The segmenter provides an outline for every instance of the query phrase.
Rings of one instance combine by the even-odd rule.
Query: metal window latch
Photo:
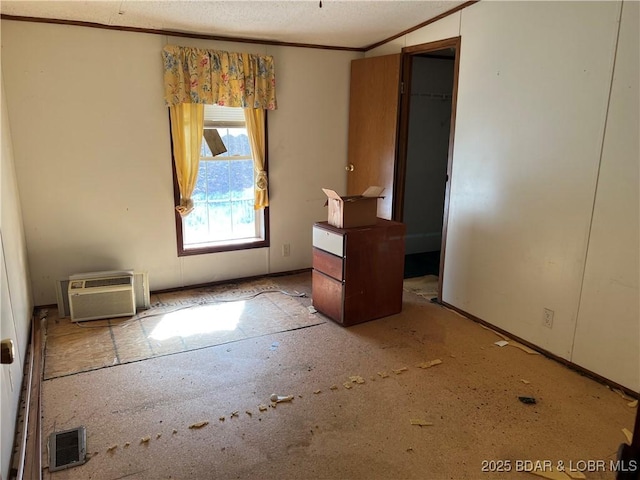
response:
[[[0,358],[1,356],[1,364],[9,364],[13,363],[15,354],[14,344],[11,339],[3,339],[1,342],[1,350],[0,348],[1,353]]]

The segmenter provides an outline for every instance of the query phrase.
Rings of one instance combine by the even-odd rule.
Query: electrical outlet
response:
[[[543,324],[545,327],[552,328],[553,325],[554,311],[544,307],[543,312]]]
[[[290,244],[283,244],[282,247],[282,256],[285,257],[291,256],[290,255]]]

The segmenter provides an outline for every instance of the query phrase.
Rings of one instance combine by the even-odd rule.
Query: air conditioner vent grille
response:
[[[106,291],[97,293],[80,295],[72,295],[70,300],[72,305],[72,309],[71,316],[73,321],[84,320],[91,320],[103,318],[110,318],[122,316],[130,316],[135,314],[135,300],[133,296],[133,289],[126,290]]]
[[[116,275],[109,277],[97,277],[70,281],[68,289],[70,312],[72,321],[83,321],[134,315],[136,311],[136,305],[133,281],[133,275]]]
[[[133,280],[133,276],[127,276],[125,277],[120,277],[106,278],[91,280],[85,280],[84,284],[84,288],[92,288],[112,286],[123,285],[131,285]]]

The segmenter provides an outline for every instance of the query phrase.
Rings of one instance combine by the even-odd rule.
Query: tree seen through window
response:
[[[244,128],[218,128],[218,132],[228,152],[213,157],[206,140],[202,142],[201,159],[197,182],[192,197],[194,204],[194,211],[185,218],[185,245],[198,245],[202,243],[221,240],[246,238],[255,236],[254,187],[254,169],[248,137]]]

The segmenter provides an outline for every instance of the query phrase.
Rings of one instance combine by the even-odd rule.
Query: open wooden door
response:
[[[363,193],[369,185],[384,186],[383,198],[378,203],[378,217],[391,220],[393,216],[394,171],[395,173],[400,88],[401,54],[390,55],[353,60],[351,66],[347,184],[347,195],[355,195]]]

